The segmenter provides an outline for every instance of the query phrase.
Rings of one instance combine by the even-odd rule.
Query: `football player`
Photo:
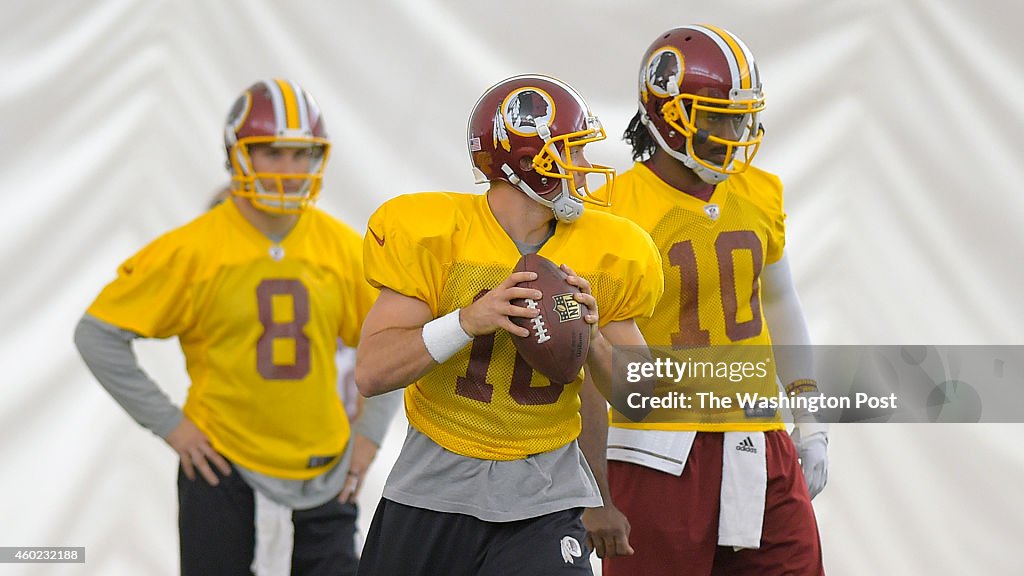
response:
[[[369,403],[353,427],[337,394],[336,339],[355,347],[361,325],[378,292],[364,280],[359,233],[314,207],[331,145],[315,98],[294,82],[277,79],[255,82],[234,102],[223,134],[232,178],[229,198],[191,222],[156,239],[121,265],[116,279],[104,288],[76,327],[75,342],[92,373],[134,419],[166,441],[180,456],[178,481],[181,572],[185,575],[276,574],[355,574],[357,559],[354,541],[356,513],[354,501],[361,474],[373,458],[400,398],[385,397]],[[192,383],[181,409],[141,370],[132,350],[133,339],[179,337]]]
[[[585,160],[583,146],[606,138],[600,123],[574,88],[552,77],[523,74],[500,82],[484,92],[470,115],[467,142],[477,182],[489,184],[485,195],[431,191],[397,197],[383,204],[370,219],[363,252],[368,280],[382,291],[364,325],[357,356],[356,382],[366,396],[404,388],[409,431],[369,530],[360,567],[360,575],[471,575],[591,573],[581,516],[582,507],[601,505],[602,495],[576,441],[581,432],[580,395],[596,396],[595,387],[611,395],[611,344],[646,347],[634,319],[650,314],[663,289],[660,258],[648,235],[627,219],[584,209],[585,203],[599,201],[586,181],[588,176],[610,180],[614,172]],[[529,335],[509,317],[535,317],[537,310],[512,305],[514,298],[540,298],[540,292],[516,284],[537,278],[534,272],[511,272],[522,254],[535,253],[563,266],[593,329],[585,370],[568,384],[553,383],[534,370],[517,354],[511,335]],[[608,426],[603,400],[597,418]]]
[[[743,378],[706,391],[724,396],[746,391],[777,396],[776,372],[789,395],[816,393],[808,334],[784,249],[785,234],[782,186],[778,177],[750,165],[764,136],[759,116],[766,105],[755,57],[740,38],[716,26],[678,27],[657,36],[642,58],[639,79],[639,109],[625,133],[637,163],[617,179],[611,212],[632,219],[651,234],[662,255],[666,290],[652,317],[636,321],[656,356],[663,350],[676,359],[734,354],[736,344],[763,348],[773,369],[766,378]],[[614,550],[603,551],[605,575],[823,574],[820,546],[811,500],[826,484],[827,430],[805,411],[796,411],[796,446],[778,414],[750,410],[734,402],[732,410],[704,409],[695,397],[689,407],[650,415],[640,424],[613,418],[608,453],[612,503],[603,510],[587,511],[587,528],[599,529],[609,525],[605,514],[624,512],[629,521],[634,556],[617,556]],[[708,386],[707,378],[691,385]]]

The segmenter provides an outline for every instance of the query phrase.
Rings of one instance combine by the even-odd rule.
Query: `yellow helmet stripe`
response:
[[[756,75],[756,68],[753,68],[753,60],[748,48],[737,38],[723,29],[712,25],[702,25],[693,27],[712,38],[722,49],[727,58],[733,77],[734,86],[744,90],[753,88],[757,82]]]
[[[299,110],[298,97],[295,90],[290,82],[280,79],[275,79],[274,81],[278,87],[281,93],[284,107],[284,119],[286,123],[285,128],[289,130],[294,130],[299,129],[301,123]]]

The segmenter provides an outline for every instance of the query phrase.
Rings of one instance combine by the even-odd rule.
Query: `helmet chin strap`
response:
[[[693,171],[701,180],[708,184],[715,185],[727,179],[731,175],[727,173],[722,173],[711,170],[697,162],[685,152],[672,149],[668,144],[655,125],[650,120],[644,108],[640,109],[641,122],[658,144],[661,149]]]
[[[562,180],[561,185],[562,191],[552,200],[548,200],[540,196],[507,165],[503,164],[501,168],[508,178],[510,182],[522,191],[533,200],[551,209],[557,220],[562,222],[571,223],[580,217],[584,208],[582,200],[573,195],[569,186],[568,179]]]

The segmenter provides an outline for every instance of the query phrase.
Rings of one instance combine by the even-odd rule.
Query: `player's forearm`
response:
[[[596,388],[605,399],[611,402],[613,397],[612,372],[612,346],[598,330],[591,339],[586,365],[586,372]]]
[[[608,420],[607,403],[596,387],[591,379],[586,377],[580,391],[582,428],[578,441],[580,447],[590,467],[597,482],[603,501],[607,504],[611,502],[607,476],[607,459],[606,454],[607,448]]]
[[[798,300],[793,298],[773,301],[765,304],[765,317],[769,324],[778,376],[783,385],[787,385],[797,380],[814,379],[814,364],[813,351],[802,311]]]
[[[797,380],[814,378],[814,362],[811,341],[802,306],[793,282],[787,257],[783,256],[779,261],[766,267],[762,275],[762,301],[764,316],[773,342],[777,373],[784,386]]]
[[[422,327],[392,327],[368,336],[364,336],[358,348],[355,376],[357,386],[362,394],[367,397],[374,396],[402,388],[420,379],[438,365],[427,350],[422,337]]]
[[[365,401],[363,408],[352,427],[355,433],[364,436],[380,447],[386,432],[393,417],[398,408],[402,403],[403,397],[401,392],[395,391],[390,393],[373,397]]]
[[[613,366],[613,344],[598,331],[598,336],[591,340],[586,369],[598,391],[619,413],[634,421],[640,421],[650,410],[631,408],[628,401],[630,394],[638,393],[646,397],[653,395],[654,385],[654,380],[642,379],[636,383],[629,383],[622,379],[616,381]],[[619,350],[620,354],[633,355],[640,354],[631,347],[624,347]],[[641,354],[646,362],[650,360],[649,356]]]
[[[148,376],[139,365],[130,342],[136,336],[86,314],[76,327],[74,341],[85,363],[99,382],[133,419],[159,436],[165,438],[180,422],[183,416],[181,410],[171,402],[169,398]]]
[[[773,343],[773,351],[777,374],[784,393],[788,395],[802,395],[816,396],[819,392],[815,371],[813,350],[801,304],[787,272],[785,280],[770,282],[766,285],[764,307],[764,316],[768,324]],[[817,424],[817,415],[804,409],[793,408],[793,419],[799,424]],[[774,270],[768,278],[775,280],[781,275]],[[774,265],[766,268],[772,271]]]

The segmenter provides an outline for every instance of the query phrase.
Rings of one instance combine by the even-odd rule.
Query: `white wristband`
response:
[[[439,364],[444,362],[474,339],[461,326],[459,318],[460,309],[456,310],[444,316],[435,319],[425,324],[422,329],[422,338],[426,348],[431,357]]]

